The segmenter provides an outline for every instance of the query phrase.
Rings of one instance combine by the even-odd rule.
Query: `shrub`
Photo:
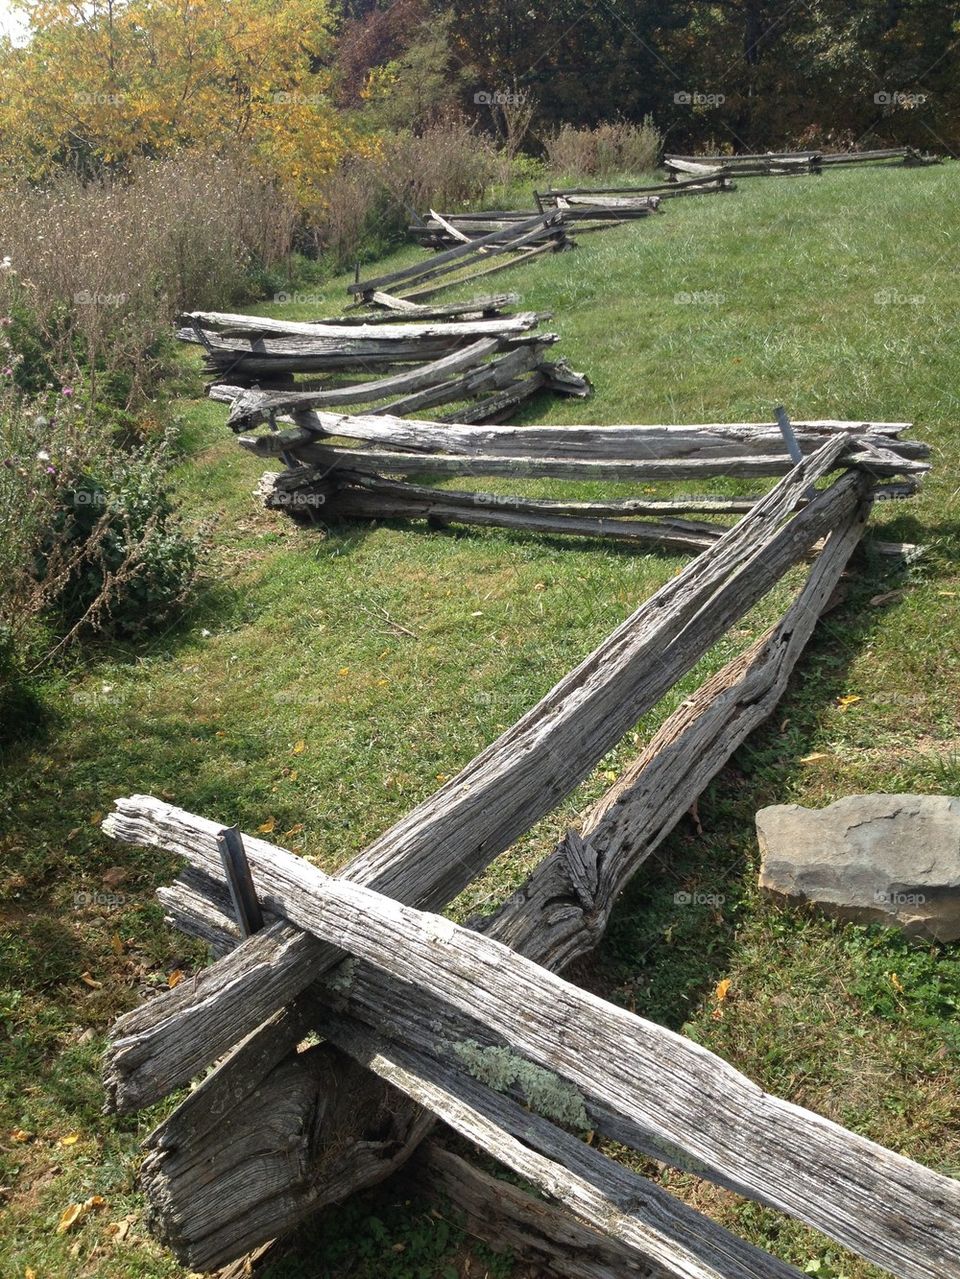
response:
[[[568,124],[543,139],[550,169],[559,174],[587,177],[607,177],[620,173],[639,174],[652,171],[656,166],[663,139],[648,115],[640,125],[619,121],[602,123],[593,128],[576,128]]]
[[[90,412],[72,386],[51,388],[39,396],[23,396],[8,376],[0,382],[0,650],[5,672],[36,670],[70,642],[84,635],[136,636],[170,620],[189,591],[197,571],[198,541],[181,528],[165,483],[171,442],[166,436],[156,443],[124,447],[105,423]]]

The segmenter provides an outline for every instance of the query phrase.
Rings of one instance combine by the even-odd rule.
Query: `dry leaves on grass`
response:
[[[68,1205],[61,1214],[56,1229],[57,1235],[66,1234],[85,1218],[90,1212],[101,1209],[106,1206],[106,1201],[101,1195],[94,1195],[82,1202],[75,1202]]]

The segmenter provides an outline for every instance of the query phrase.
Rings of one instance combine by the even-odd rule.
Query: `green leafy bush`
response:
[[[165,450],[141,448],[128,455],[114,454],[98,474],[80,473],[58,490],[50,522],[37,550],[34,569],[38,583],[57,578],[46,607],[64,633],[75,627],[132,638],[167,622],[181,605],[193,581],[197,566],[197,541],[184,533],[165,483]]]

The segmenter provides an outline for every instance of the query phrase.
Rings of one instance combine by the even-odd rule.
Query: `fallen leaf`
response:
[[[71,1133],[59,1139],[61,1146],[70,1147],[76,1144],[79,1140],[79,1133]]]
[[[837,700],[837,705],[842,711],[863,700],[861,696],[851,694],[840,696]]]
[[[24,1279],[37,1279],[37,1272],[33,1268],[29,1266],[25,1268],[24,1275]]]
[[[66,842],[72,841],[80,832],[81,827],[76,827],[71,829],[68,833],[66,837]]]
[[[283,834],[284,838],[298,834],[304,830],[304,823],[297,823],[284,833]]]
[[[63,1212],[60,1217],[56,1230],[56,1234],[65,1234],[79,1221],[84,1212],[84,1206],[79,1203],[71,1203]]]
[[[102,812],[98,810],[94,812],[90,815],[89,822],[92,825],[99,825],[103,816]]]
[[[167,986],[172,989],[181,983],[184,978],[184,974],[182,970],[176,969],[170,973],[167,979]]]
[[[118,866],[110,868],[103,873],[100,880],[109,887],[115,887],[127,880],[129,877],[129,871],[123,867]]]
[[[297,755],[303,754],[306,748],[306,743],[305,739],[299,739],[292,748],[292,754]]]
[[[269,819],[257,827],[258,832],[266,834],[270,834],[274,831],[276,824],[275,818],[271,817]]]
[[[103,983],[93,978],[89,972],[85,972],[80,975],[80,980],[92,989],[98,989],[102,988]]]
[[[341,667],[338,672],[339,676],[344,677],[348,676],[350,673],[350,667]]]
[[[904,993],[904,988],[896,973],[891,973],[890,976],[891,985],[900,993]]]
[[[801,758],[799,762],[802,764],[806,764],[816,762],[822,760],[831,758],[830,754],[823,752],[814,752]]]
[[[730,978],[725,978],[718,983],[715,990],[715,997],[718,1003],[724,1002],[728,996],[732,982]]]
[[[98,1210],[106,1206],[106,1199],[98,1193],[87,1199],[84,1205],[84,1210]]]
[[[21,1128],[15,1128],[10,1134],[11,1139],[15,1142],[20,1143],[28,1142],[31,1138],[31,1134]]]
[[[290,769],[288,775],[288,779],[294,782],[298,780],[298,769]]]
[[[122,956],[125,950],[123,942],[118,933],[114,933],[111,940],[111,945],[115,955]]]

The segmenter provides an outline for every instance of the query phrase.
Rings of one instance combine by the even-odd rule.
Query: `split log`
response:
[[[216,338],[253,341],[263,340],[267,351],[272,349],[272,342],[281,353],[297,352],[324,353],[335,343],[385,342],[392,343],[508,335],[529,331],[552,313],[527,311],[505,316],[482,316],[476,319],[452,318],[439,324],[419,317],[418,313],[429,308],[414,308],[389,322],[380,316],[302,322],[218,312],[191,312],[181,317],[183,325],[176,335],[185,342],[199,342],[197,328]],[[476,309],[484,300],[496,307],[497,297],[459,305]],[[457,304],[452,304],[451,316],[458,315]],[[514,299],[517,294],[499,296]]]
[[[463,493],[434,489],[404,481],[394,481],[360,473],[338,472],[338,478],[376,492],[417,495],[426,499],[445,499],[468,500],[478,505],[502,504],[522,512],[591,517],[628,518],[634,516],[660,515],[666,517],[667,522],[678,529],[720,535],[724,528],[705,521],[690,521],[672,517],[701,513],[711,515],[742,514],[750,510],[762,497],[758,494],[746,497],[726,497],[685,495],[669,499],[629,498],[588,501],[553,499],[532,499],[480,492]]]
[[[423,420],[396,418],[392,415],[342,414],[318,411],[303,419],[304,428],[321,434],[382,444],[399,451],[499,456],[568,457],[595,459],[740,458],[750,456],[786,457],[786,443],[776,423],[736,424],[570,426],[509,426],[453,429]],[[897,439],[899,433],[910,429],[910,424],[825,420],[793,423],[795,434],[804,454],[811,453],[839,433],[894,451],[906,458],[923,459],[929,456],[929,446],[921,442]],[[270,412],[283,412],[285,405],[281,398],[269,401]]]
[[[554,499],[532,499],[478,492],[456,492],[362,475],[348,476],[342,473],[337,477],[368,492],[402,499],[407,498],[425,502],[437,501],[476,506],[504,506],[517,512],[535,515],[570,515],[586,517],[617,517],[654,513],[657,509],[676,518],[663,519],[661,526],[665,531],[701,535],[705,546],[714,541],[726,531],[724,527],[707,521],[695,521],[678,517],[680,511],[698,507],[684,507],[684,500],[659,502],[640,499],[616,499],[609,501],[566,501]],[[740,503],[741,499],[712,499],[717,505],[716,509],[732,509],[729,503]],[[758,499],[742,499],[741,511],[749,510]],[[292,482],[292,478],[282,474],[278,482]]]
[[[311,392],[285,391],[243,391],[234,401],[227,424],[235,430],[269,417],[277,401],[282,402],[283,410],[293,412],[326,404],[361,403],[431,387],[445,380],[452,374],[475,368],[501,347],[501,339],[493,337],[482,339],[461,350],[394,376],[338,388]],[[540,335],[544,343],[555,339],[555,335]]]
[[[569,793],[621,737],[781,576],[860,501],[864,479],[851,473],[841,478],[780,528],[781,522],[815,478],[832,470],[850,443],[839,436],[803,462],[733,528],[660,589],[554,689],[480,755],[349,864],[342,873],[408,902],[434,907],[450,901],[482,868]],[[263,1022],[277,1006],[263,983],[244,976],[244,945],[198,978],[205,990],[185,992],[178,987],[120,1019],[106,1059],[107,1105],[119,1110],[139,1109],[192,1077],[236,1042],[251,1017]],[[194,865],[200,849],[211,863],[206,872],[217,879],[219,827],[212,823],[186,837],[174,819],[167,835]],[[152,820],[141,825],[116,813],[107,818],[105,829],[131,842],[154,831]],[[278,851],[262,840],[248,839],[247,849],[252,869]],[[334,961],[333,953],[316,955],[317,973]]]
[[[444,289],[461,285],[516,266],[520,263],[549,252],[556,252],[562,248],[569,249],[575,247],[575,242],[564,234],[547,240],[507,256],[501,256],[493,264],[477,269],[470,270],[465,274],[459,274],[454,278],[432,283],[405,293],[406,301],[431,297]],[[509,247],[520,247],[518,242]]]
[[[320,479],[339,469],[372,475],[416,475],[424,477],[532,477],[624,483],[662,481],[699,480],[720,476],[752,479],[789,474],[793,463],[788,456],[732,457],[715,459],[593,460],[563,457],[464,455],[353,448],[298,443],[285,449],[307,466],[314,467]],[[867,471],[874,479],[925,474],[929,466],[903,457],[892,449],[871,447],[866,441],[859,441],[845,459],[845,465]],[[253,447],[265,457],[270,445]],[[239,441],[244,448],[250,446],[245,436]]]
[[[520,509],[520,502],[501,497],[489,502],[478,501],[475,494],[450,495],[442,491],[420,490],[418,494],[388,493],[359,486],[339,486],[333,501],[324,506],[324,516],[334,519],[404,519],[415,518],[541,533],[585,537],[601,537],[657,547],[666,551],[698,553],[713,544],[722,533],[722,529],[712,528],[708,532],[685,529],[667,523],[633,522],[594,516],[590,517]],[[288,472],[296,478],[298,471]]]

